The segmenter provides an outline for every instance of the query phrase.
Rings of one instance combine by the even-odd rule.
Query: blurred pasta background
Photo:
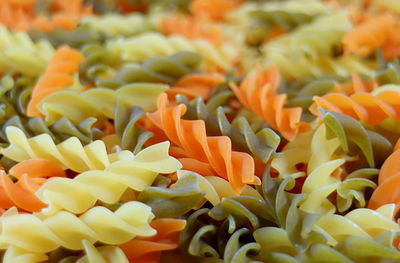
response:
[[[0,255],[3,263],[105,263],[208,262],[245,263],[250,262],[303,263],[400,262],[399,234],[400,184],[400,1],[394,0],[71,0],[0,0]]]

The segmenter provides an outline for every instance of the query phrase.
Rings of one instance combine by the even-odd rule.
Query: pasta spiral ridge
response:
[[[271,10],[269,11],[261,9],[259,10],[255,10],[248,13],[252,20],[248,30],[246,33],[246,43],[250,45],[257,45],[262,44],[265,39],[271,34],[273,29],[280,29],[284,31],[290,31],[302,24],[309,23],[316,17],[308,14],[300,13],[295,13],[285,10]]]
[[[0,26],[1,45],[0,68],[0,73],[6,73],[11,71],[21,73],[28,76],[37,76],[43,73],[47,63],[53,55],[54,51],[53,47],[48,41],[44,40],[34,43],[26,33],[22,32],[15,32],[9,31],[5,26]]]
[[[138,237],[126,243],[118,246],[123,250],[127,257],[131,261],[137,262],[150,263],[156,261],[160,261],[161,253],[164,251],[173,250],[179,247],[179,235],[182,230],[186,224],[186,220],[181,219],[167,218],[162,219],[157,219],[153,220],[150,224],[153,228],[157,230],[157,235],[150,237]],[[144,249],[137,249],[142,248]]]
[[[256,259],[263,262],[279,263],[283,262],[292,263],[322,262],[328,259],[334,262],[349,263],[356,262],[365,263],[373,261],[382,262],[394,262],[398,261],[400,254],[392,244],[394,240],[395,234],[393,231],[387,231],[373,239],[356,236],[347,237],[340,242],[335,246],[330,246],[325,243],[314,242],[305,250],[300,250],[288,239],[287,234],[283,229],[272,227],[264,227],[254,231],[253,236],[258,245],[255,250],[258,252]]]
[[[362,56],[369,55],[379,47],[380,47],[388,41],[394,36],[395,32],[395,27],[396,21],[394,17],[389,14],[385,14],[370,19],[355,28],[344,36],[342,41],[344,45],[345,52],[353,52],[357,54]]]
[[[115,246],[106,246],[96,247],[87,240],[82,240],[85,255],[81,258],[74,256],[67,257],[57,262],[62,263],[66,263],[70,262],[79,263],[112,263],[110,262],[117,263],[129,263],[129,262],[123,251],[119,247]],[[48,263],[52,263],[52,260],[48,260]]]
[[[129,107],[124,105],[120,99],[119,99],[116,106],[114,122],[117,137],[118,137],[121,143],[121,149],[131,151],[135,154],[140,151],[147,140],[154,136],[152,133],[141,129],[135,123],[145,116],[145,112],[140,107],[134,106]]]
[[[299,210],[298,206],[302,201],[305,195],[298,195],[290,194],[285,192],[294,186],[292,178],[288,178],[284,180],[269,177],[269,172],[266,172],[261,190],[266,202],[253,197],[241,197],[225,198],[216,206],[210,210],[206,208],[201,209],[193,213],[187,220],[187,225],[181,234],[181,246],[185,253],[183,254],[186,260],[194,260],[194,262],[200,262],[203,257],[211,257],[223,259],[226,262],[240,262],[245,259],[250,260],[257,260],[257,257],[247,256],[248,251],[259,252],[259,245],[255,243],[252,236],[257,230],[267,226],[278,226],[288,230],[290,240],[300,248],[306,248],[310,242],[310,239],[315,238],[320,241],[322,236],[309,228],[318,217]],[[304,224],[302,220],[310,222],[310,225]],[[240,240],[248,240],[243,245]]]
[[[137,200],[151,207],[154,214],[157,218],[179,218],[197,206],[204,197],[204,192],[200,190],[200,183],[199,178],[193,173],[187,172],[180,170],[176,172],[180,174],[176,182],[167,187],[163,186],[150,186],[145,189],[138,195]]]
[[[46,206],[35,195],[36,190],[39,188],[41,183],[51,177],[66,177],[65,172],[56,164],[45,159],[32,159],[17,164],[11,168],[9,172],[11,176],[9,177],[4,170],[0,170],[0,187],[1,191],[0,198],[0,209],[7,209],[15,206],[26,211],[33,212],[37,212]],[[12,178],[17,179],[16,183],[13,182]]]
[[[316,104],[317,105],[331,111],[342,113],[358,120],[362,120],[368,124],[376,125],[382,122],[387,118],[391,118],[397,121],[400,121],[400,111],[398,107],[398,101],[400,98],[400,93],[397,88],[393,90],[384,90],[384,87],[380,87],[375,94],[371,94],[363,92],[356,93],[352,95],[348,96],[338,93],[333,93],[327,94],[321,97],[316,96],[313,98]]]
[[[233,149],[239,151],[246,152],[253,155],[263,162],[266,163],[274,154],[280,142],[280,137],[270,129],[266,128],[254,133],[247,120],[243,117],[236,118],[232,123],[229,122],[221,105],[215,108],[215,106],[220,105],[231,96],[232,92],[222,92],[215,96],[206,103],[204,101],[201,97],[199,97],[189,102],[187,98],[181,95],[177,95],[176,101],[180,104],[185,104],[187,109],[183,119],[193,120],[197,119],[205,121],[206,129],[208,135],[223,136],[227,136],[231,138]]]
[[[78,72],[79,63],[83,60],[83,56],[78,50],[72,49],[67,46],[63,46],[58,48],[49,62],[47,66],[45,71],[33,89],[29,103],[27,107],[27,115],[32,117],[33,116],[38,116],[40,113],[36,106],[43,98],[53,93],[61,90],[65,87],[71,86],[74,84],[74,80],[71,75]]]
[[[365,129],[358,121],[346,115],[340,113],[328,111],[322,108],[318,108],[322,114],[321,118],[327,127],[328,129],[328,136],[336,136],[340,141],[342,149],[347,153],[351,155],[356,154],[361,151],[370,167],[380,167],[384,160],[389,156],[393,146],[386,138],[379,134]]]
[[[26,116],[26,108],[29,101],[30,96],[32,92],[33,80],[32,78],[17,74],[15,75],[8,73],[3,75],[0,81],[0,118],[4,120],[12,117],[13,115]]]
[[[335,214],[330,214],[322,215],[315,223],[314,229],[322,233],[327,240],[327,243],[331,245],[335,245],[347,237],[355,236],[368,238],[372,239],[376,237],[380,234],[386,231],[391,231],[398,232],[400,228],[397,223],[392,220],[395,210],[395,204],[389,204],[381,207],[376,210],[361,208],[355,209],[343,216]],[[375,225],[368,224],[368,222],[376,222],[379,223]]]
[[[298,59],[307,55],[312,58],[316,58],[320,55],[330,55],[335,45],[340,45],[341,37],[351,29],[351,24],[347,15],[345,12],[338,12],[333,14],[319,17],[318,19],[315,19],[312,23],[306,24],[298,28],[290,34],[288,34],[271,42],[266,44],[263,51],[266,56],[273,53],[280,53],[292,58],[298,57]]]
[[[353,204],[358,208],[366,207],[367,202],[366,199],[367,190],[371,189],[375,190],[377,186],[375,182],[374,183],[374,178],[378,175],[379,171],[378,169],[370,168],[363,168],[355,171],[350,174],[342,181],[337,190],[336,204],[339,212],[343,212],[351,208]],[[370,198],[369,203],[371,202]]]
[[[119,98],[121,98],[123,103],[128,106],[136,106],[140,107],[146,111],[151,111],[156,109],[156,101],[158,96],[163,92],[169,88],[166,84],[147,83],[134,83],[123,85],[115,90],[107,88],[98,88],[85,91],[81,93],[70,90],[56,92],[48,96],[41,101],[38,106],[39,110],[46,116],[46,123],[51,124],[63,116],[65,116],[76,124],[90,117],[96,117],[100,126],[104,123],[106,118],[110,119],[114,119],[116,106]]]
[[[230,68],[232,60],[234,59],[237,54],[230,45],[223,45],[217,48],[208,42],[203,40],[188,41],[184,37],[178,36],[164,37],[163,35],[156,33],[145,33],[136,37],[122,39],[122,38],[107,42],[107,49],[113,57],[117,57],[124,62],[141,62],[152,56],[168,56],[180,51],[189,51],[196,52],[204,56],[204,68],[220,68],[226,70]]]
[[[85,239],[92,244],[97,241],[107,244],[114,245],[125,243],[136,236],[151,236],[157,233],[148,223],[155,217],[151,212],[151,208],[139,202],[132,201],[126,203],[114,212],[100,206],[92,208],[78,217],[68,212],[62,211],[53,216],[45,218],[40,218],[32,214],[20,214],[15,211],[9,211],[2,216],[2,229],[0,235],[0,240],[3,247],[14,246],[31,252],[40,253],[45,253],[53,250],[61,246],[73,250],[80,250],[84,248],[81,240]],[[23,238],[18,234],[22,227],[27,234]],[[64,227],[67,222],[69,227]],[[114,235],[117,231],[120,235]]]
[[[45,133],[49,134],[55,142],[59,142],[72,136],[76,136],[84,143],[88,143],[101,137],[102,133],[99,129],[93,127],[97,120],[92,117],[90,117],[75,125],[67,117],[62,117],[56,121],[50,126],[44,122],[42,118],[38,116],[32,117],[26,117],[26,109],[31,91],[31,79],[23,76],[17,75],[13,77],[9,74],[7,74],[0,79],[0,92],[2,96],[0,98],[0,124],[1,128],[0,135],[0,145],[4,147],[8,145],[7,137],[5,131],[8,126],[15,126],[21,129],[29,137]]]
[[[176,172],[181,166],[178,160],[168,155],[169,146],[169,142],[164,142],[148,147],[141,151],[136,155],[131,155],[124,158],[109,165],[105,169],[99,170],[92,170],[81,173],[72,179],[66,178],[55,178],[43,184],[36,194],[40,200],[50,206],[42,211],[46,214],[54,214],[62,209],[77,214],[83,213],[94,205],[97,200],[110,204],[118,202],[122,195],[128,188],[138,191],[142,191],[151,185],[159,173],[169,173]]]
[[[45,39],[49,41],[55,48],[57,48],[63,45],[67,45],[73,48],[80,48],[84,45],[91,43],[96,43],[104,41],[104,36],[100,35],[98,32],[94,32],[90,30],[88,26],[80,25],[72,31],[65,30],[60,28],[55,28],[49,32],[44,32],[38,29],[32,29],[28,31],[29,36],[35,41],[37,41],[41,39]]]
[[[389,155],[383,164],[379,173],[378,180],[378,186],[373,193],[367,206],[372,209],[377,209],[381,206],[387,204],[393,203],[396,205],[395,212],[396,214],[399,210],[400,206],[399,201],[399,197],[397,191],[397,183],[400,179],[400,173],[399,160],[400,152],[398,147],[394,149],[393,154]]]
[[[81,25],[88,28],[90,32],[94,32],[103,34],[108,37],[112,37],[123,36],[129,37],[143,33],[156,30],[156,26],[143,15],[139,13],[135,13],[128,15],[123,16],[115,13],[111,13],[100,16],[94,16],[84,17],[81,21]]]
[[[10,145],[6,133],[7,127],[12,126],[16,127],[22,130],[28,138],[45,133],[51,136],[54,142],[58,143],[71,137],[77,137],[83,144],[87,144],[95,140],[100,139],[103,134],[102,131],[93,126],[97,122],[96,118],[90,117],[75,125],[66,117],[59,118],[56,122],[49,126],[45,123],[41,117],[37,116],[29,118],[22,118],[17,115],[7,120],[1,125],[0,138],[0,146],[4,147]]]
[[[125,65],[117,71],[114,78],[110,80],[104,80],[105,84],[100,80],[96,83],[102,87],[106,87],[111,84],[110,88],[115,88],[121,85],[138,82],[157,83],[163,83],[172,84],[176,82],[185,75],[195,72],[202,60],[202,56],[197,53],[189,51],[182,51],[175,53],[171,56],[154,56],[145,60],[144,62],[140,64],[130,63]]]
[[[307,130],[309,126],[300,120],[302,109],[297,107],[295,108],[285,108],[287,98],[285,94],[278,94],[277,90],[281,77],[278,68],[274,67],[269,67],[268,69],[262,72],[258,70],[255,76],[246,78],[240,85],[239,87],[233,84],[231,87],[239,100],[244,106],[253,111],[261,117],[274,129],[280,132],[287,140],[293,140],[297,134]]]
[[[214,171],[220,176],[228,180],[231,184],[236,193],[240,193],[243,187],[246,183],[251,184],[260,184],[259,178],[254,175],[254,159],[247,153],[232,151],[231,146],[231,142],[229,138],[224,136],[207,136],[204,121],[200,120],[183,120],[182,117],[187,109],[183,104],[173,107],[167,107],[168,98],[164,92],[158,99],[158,110],[147,115],[154,124],[165,132],[165,133],[172,142],[181,147],[192,157],[202,162],[208,162]]]
[[[277,65],[285,77],[292,79],[299,79],[311,77],[322,77],[332,75],[337,75],[341,77],[348,77],[354,72],[371,77],[374,77],[376,65],[374,62],[365,61],[357,57],[353,56],[335,58],[325,55],[321,55],[313,59],[306,57],[299,57],[294,60],[292,59],[288,59],[289,55],[276,52],[274,52],[268,55],[270,60],[265,62],[266,65]]]
[[[93,142],[85,146],[84,147],[76,137],[71,137],[59,144],[55,145],[49,134],[42,134],[31,138],[27,138],[23,131],[16,127],[11,126],[6,128],[6,134],[10,144],[7,148],[2,149],[2,154],[11,159],[19,162],[34,158],[41,158],[50,160],[60,165],[64,168],[68,168],[77,172],[82,172],[94,169],[97,170],[106,168],[110,164],[110,160],[103,142],[99,140]]]

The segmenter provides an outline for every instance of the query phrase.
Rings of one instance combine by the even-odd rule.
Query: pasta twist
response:
[[[342,95],[344,94],[333,93],[327,94],[321,97],[315,96],[314,100],[318,106],[336,112],[342,113],[358,120],[362,120],[368,124],[375,125],[382,122],[389,117],[397,121],[400,121],[400,111],[397,105],[400,98],[400,92],[396,85],[396,88],[387,90],[383,87],[379,88],[374,93],[370,94],[363,92],[356,93],[350,96]]]
[[[165,83],[172,84],[184,76],[195,71],[202,61],[202,56],[198,53],[187,51],[180,51],[168,57],[162,56],[154,56],[145,60],[142,64],[137,64],[131,63],[124,66],[117,72],[113,80],[105,80],[105,84],[116,86],[125,84],[138,82],[159,83]],[[104,87],[104,84],[100,81],[99,85]]]
[[[95,117],[98,121],[98,125],[104,124],[105,118],[113,119],[115,116],[115,111],[118,99],[121,98],[123,104],[130,106],[138,106],[142,108],[146,111],[151,111],[156,109],[156,98],[169,87],[163,84],[145,83],[134,83],[125,85],[115,90],[104,88],[91,89],[81,93],[69,90],[56,92],[48,96],[41,101],[38,106],[40,110],[46,117],[46,123],[51,124],[63,116],[66,117],[75,123],[78,123],[90,117]]]
[[[150,206],[153,212],[157,218],[177,218],[185,214],[198,205],[203,198],[204,194],[200,189],[200,179],[192,173],[186,173],[182,175],[181,171],[178,171],[179,175],[178,180],[167,188],[166,186],[152,186],[145,189],[138,195],[137,200]]]
[[[300,121],[302,109],[297,107],[295,108],[284,108],[287,99],[285,94],[278,94],[277,89],[281,78],[278,69],[275,67],[269,67],[267,70],[260,72],[259,69],[254,77],[248,77],[241,83],[239,87],[234,84],[230,85],[239,100],[243,105],[257,114],[261,117],[274,129],[280,132],[287,140],[293,140],[297,134],[305,131],[310,128],[307,123]]]
[[[196,17],[190,18],[177,15],[174,15],[170,17],[166,17],[162,19],[160,24],[162,33],[167,36],[172,35],[179,35],[183,36],[188,39],[192,40],[199,39],[203,39],[217,46],[222,42],[220,29],[216,25],[207,24],[205,20],[201,17]]]
[[[151,185],[156,177],[160,173],[171,173],[176,171],[182,166],[175,158],[168,156],[169,142],[164,142],[159,144],[151,146],[141,151],[136,156],[132,155],[127,158],[114,162],[101,170],[92,170],[84,172],[78,175],[74,179],[64,178],[55,178],[45,183],[37,190],[36,195],[43,202],[50,206],[42,211],[47,214],[54,214],[62,209],[77,214],[83,213],[94,205],[97,200],[110,204],[117,203],[125,191],[129,188],[138,191],[142,191]]]
[[[186,96],[190,98],[195,98],[199,96],[206,100],[210,98],[212,91],[216,86],[225,82],[225,77],[217,73],[213,73],[209,74],[205,73],[192,73],[194,74],[189,74],[181,78],[174,86],[170,87],[166,92],[169,96],[169,100],[174,100],[176,95],[180,94]]]
[[[189,176],[197,178],[198,182],[199,189],[205,193],[203,202],[199,203],[202,205],[205,200],[209,202],[214,206],[218,205],[223,198],[229,198],[237,196],[232,187],[227,180],[220,177],[214,176],[205,176],[191,171],[179,170],[177,173],[178,180]],[[248,185],[245,185],[240,195],[243,196],[248,196],[263,200],[263,197],[255,189]]]
[[[83,59],[83,55],[77,50],[72,49],[66,46],[63,46],[56,50],[55,54],[49,62],[47,66],[46,70],[34,88],[32,92],[31,98],[27,107],[27,116],[38,116],[40,113],[36,107],[38,103],[45,97],[51,94],[61,90],[66,86],[72,86],[74,83],[74,78],[70,75],[78,72],[79,64]]]
[[[46,253],[62,246],[68,249],[75,250],[79,250],[85,248],[81,241],[85,239],[92,244],[98,241],[106,244],[115,245],[124,243],[132,239],[136,236],[151,236],[157,233],[148,223],[155,217],[151,212],[151,208],[139,202],[133,201],[126,203],[114,212],[99,206],[93,208],[78,217],[68,212],[62,211],[53,216],[42,219],[32,214],[19,214],[15,210],[9,211],[1,217],[2,229],[0,235],[0,240],[3,248],[14,246],[30,252],[38,253]],[[27,235],[21,236],[19,231],[23,231]],[[69,227],[65,227],[67,223]]]
[[[348,77],[354,72],[371,77],[373,77],[375,73],[376,64],[373,62],[361,60],[360,58],[353,56],[335,58],[325,55],[318,56],[317,58],[311,59],[308,57],[296,57],[295,60],[289,59],[287,54],[276,52],[274,52],[268,55],[269,59],[264,62],[267,66],[272,64],[278,66],[285,77],[293,79],[301,79],[311,77],[322,77],[332,75],[337,75],[341,77]]]
[[[255,244],[252,234],[266,226],[277,226],[287,230],[289,240],[300,250],[307,248],[313,240],[317,241],[321,241],[321,235],[310,228],[317,218],[315,215],[309,214],[298,209],[298,207],[304,199],[304,195],[295,195],[286,192],[294,186],[292,177],[283,181],[279,179],[269,177],[269,172],[266,172],[261,190],[265,198],[265,202],[256,198],[248,197],[244,197],[224,198],[221,203],[210,210],[205,208],[194,212],[187,220],[187,225],[181,235],[181,246],[185,260],[192,260],[199,263],[205,257],[221,258],[226,262],[240,262],[244,260],[248,261],[260,259],[253,252],[259,252],[259,245]],[[246,240],[246,244],[242,244],[241,240]]]
[[[391,231],[387,231],[375,239],[356,236],[347,237],[333,247],[323,243],[314,242],[310,247],[305,250],[300,250],[290,241],[286,232],[282,229],[271,227],[266,227],[255,230],[253,235],[256,245],[253,252],[258,252],[256,259],[263,262],[279,263],[282,262],[291,262],[295,263],[300,262],[321,262],[328,259],[334,262],[340,262],[347,263],[356,262],[365,263],[373,261],[380,262],[394,262],[398,261],[400,254],[392,244],[394,239],[395,234]]]
[[[246,152],[253,155],[263,162],[266,163],[272,156],[275,152],[280,142],[280,137],[271,130],[267,128],[261,130],[256,133],[253,132],[247,120],[244,117],[236,118],[231,124],[228,120],[221,105],[217,108],[213,108],[214,104],[219,106],[225,100],[231,96],[231,92],[227,93],[221,93],[213,97],[210,101],[206,103],[199,97],[196,99],[189,102],[186,97],[179,95],[177,97],[177,103],[184,103],[188,109],[183,117],[185,119],[192,120],[197,119],[205,121],[207,135],[227,136],[231,138],[233,149],[239,151]]]
[[[119,248],[114,246],[110,246],[94,247],[87,239],[82,241],[84,247],[85,255],[77,260],[76,263],[129,263],[129,262],[123,251]]]
[[[293,85],[289,85],[280,92],[284,92],[288,94],[288,101],[287,106],[292,107],[296,106],[303,108],[303,114],[308,113],[308,108],[312,105],[313,101],[313,96],[322,96],[332,91],[339,86],[336,81],[332,79],[327,78],[327,79],[324,78],[320,79],[311,79],[311,80],[298,83],[296,81]]]
[[[394,203],[396,206],[395,210],[395,214],[397,214],[400,208],[399,197],[397,190],[398,186],[398,182],[400,179],[400,169],[398,161],[400,157],[400,152],[398,147],[396,147],[392,154],[388,157],[383,164],[379,173],[378,180],[378,186],[373,193],[367,206],[372,209],[377,209],[382,206],[386,204]]]
[[[70,138],[57,145],[55,145],[49,134],[42,134],[28,139],[22,130],[16,127],[11,126],[6,128],[6,134],[10,144],[7,148],[2,149],[1,153],[7,157],[18,162],[34,158],[40,158],[47,159],[60,165],[61,167],[70,169],[77,172],[82,172],[90,170],[102,170],[109,166],[110,162],[104,143],[99,140],[91,143],[83,147],[81,143],[75,136]]]
[[[4,170],[0,170],[0,187],[1,191],[0,198],[0,208],[7,209],[15,206],[26,211],[33,212],[37,212],[46,206],[35,195],[36,190],[39,188],[41,183],[50,177],[66,177],[65,172],[56,164],[50,161],[43,159],[31,159],[17,164],[11,168],[9,172],[12,177],[18,180],[15,184],[10,177],[8,177]]]
[[[303,14],[307,16],[315,16],[327,14],[331,11],[331,7],[326,4],[316,0],[304,1],[289,0],[284,2],[256,2],[252,1],[244,3],[235,10],[227,14],[226,19],[231,24],[246,24],[251,18],[250,14],[254,11],[262,10],[263,11],[267,10],[271,12],[286,12],[292,14]]]
[[[0,49],[1,53],[0,58],[0,73],[6,73],[11,71],[24,74],[28,76],[39,76],[44,70],[48,61],[49,61],[53,54],[54,50],[50,43],[45,40],[41,40],[36,43],[33,42],[25,32],[13,32],[8,30],[2,24],[0,27]]]
[[[120,99],[119,99],[116,106],[114,122],[117,137],[119,138],[122,150],[127,150],[131,151],[135,154],[139,152],[146,141],[154,136],[151,132],[145,131],[136,126],[136,122],[143,117],[145,113],[140,107],[134,106],[128,107],[124,105]]]
[[[50,126],[46,125],[42,118],[38,116],[25,119],[16,115],[5,121],[2,125],[0,133],[0,146],[4,147],[10,145],[6,133],[7,127],[12,126],[19,128],[29,137],[36,136],[45,133],[51,136],[54,142],[58,143],[70,137],[77,137],[83,144],[87,144],[97,139],[100,139],[103,133],[97,128],[92,126],[97,122],[96,118],[89,118],[84,120],[77,125],[73,124],[70,120],[65,117],[63,117]]]
[[[33,79],[28,77],[23,76],[18,74],[13,76],[8,73],[3,76],[0,81],[0,117],[2,121],[4,121],[9,118],[17,114],[21,116],[26,116],[26,109],[32,90],[33,83]]]
[[[149,263],[160,260],[161,252],[176,249],[179,245],[179,235],[182,230],[186,224],[186,220],[169,218],[167,219],[157,219],[153,220],[150,224],[153,228],[157,230],[157,235],[150,237],[138,237],[126,243],[119,246],[124,252],[128,259],[134,262]]]
[[[207,136],[204,121],[200,120],[183,120],[182,117],[187,109],[183,104],[173,107],[167,107],[167,96],[164,92],[158,99],[158,111],[147,115],[150,119],[158,128],[162,129],[171,141],[177,145],[183,148],[188,155],[202,162],[208,162],[214,171],[223,178],[229,180],[235,192],[239,194],[245,184],[260,184],[259,178],[254,175],[254,161],[252,157],[246,153],[240,152],[232,151],[230,137],[220,136]]]
[[[344,45],[345,52],[352,52],[362,56],[368,55],[375,51],[379,47],[380,47],[393,37],[395,33],[395,28],[396,22],[395,18],[388,14],[384,14],[370,19],[354,28],[353,30],[349,32],[344,36],[342,41]]]
[[[346,115],[329,111],[319,108],[319,109],[322,114],[321,118],[329,130],[329,134],[336,136],[340,141],[342,149],[347,153],[352,155],[357,154],[357,151],[361,151],[368,163],[369,167],[379,167],[390,153],[392,150],[392,145],[386,138],[379,134],[365,129],[358,121]]]
[[[286,31],[290,31],[302,24],[308,23],[312,21],[315,17],[311,15],[302,13],[293,13],[289,11],[285,10],[275,10],[269,11],[260,9],[262,10],[256,10],[249,12],[252,21],[246,34],[246,43],[250,45],[259,45],[263,43],[266,39],[274,33],[273,29],[275,29],[278,35],[280,34],[278,30]]]
[[[114,67],[117,67],[112,62],[112,58],[110,58],[106,48],[98,43],[87,43],[81,47],[81,51],[84,56],[85,57],[80,65],[79,73],[80,79],[82,83],[89,84],[94,84],[96,80],[101,79],[106,79],[110,78],[115,75],[115,71]]]
[[[123,16],[115,13],[111,13],[101,16],[94,16],[84,17],[80,22],[82,26],[86,26],[91,32],[97,32],[105,35],[109,37],[125,36],[127,37],[139,34],[150,31],[155,31],[156,27],[144,15],[139,13],[135,13],[128,15]]]
[[[107,43],[107,49],[111,56],[119,59],[124,62],[142,62],[150,57],[159,55],[168,56],[180,51],[191,51],[196,52],[204,56],[204,67],[207,69],[220,68],[226,70],[230,68],[233,60],[237,55],[230,45],[225,44],[217,48],[208,42],[203,40],[190,41],[180,36],[163,37],[163,35],[156,33],[146,33],[139,36],[125,39],[120,38]]]
[[[373,180],[379,172],[379,170],[370,168],[363,168],[355,171],[348,175],[344,181],[340,185],[337,190],[336,204],[339,212],[343,212],[351,208],[353,204],[357,207],[365,207],[367,203],[365,197],[368,189],[376,189],[377,185]]]
[[[308,195],[306,199],[299,208],[309,213],[324,214],[331,212],[335,212],[336,208],[327,198],[328,196],[338,188],[340,184],[340,180],[334,176],[337,169],[345,163],[345,159],[336,157],[334,153],[340,145],[339,140],[336,138],[328,140],[326,138],[326,127],[321,125],[314,134],[311,143],[310,157],[307,166],[307,177],[304,182],[301,192]]]
[[[400,83],[400,78],[399,74],[400,70],[400,66],[398,61],[393,61],[393,63],[387,63],[384,68],[376,73],[376,78],[379,85],[394,84],[399,85]]]
[[[119,247],[115,246],[105,245],[107,246],[95,246],[87,240],[81,240],[84,248],[81,254],[80,251],[72,251],[61,247],[49,253],[48,254],[48,258],[46,262],[49,263],[93,263],[97,262],[102,263],[129,263],[128,259],[124,253]],[[6,253],[12,250],[8,249]],[[15,250],[15,248],[12,249]]]
[[[399,225],[391,219],[394,217],[395,204],[389,204],[379,208],[375,211],[371,209],[363,208],[354,209],[344,216],[333,214],[327,214],[320,217],[316,222],[314,228],[316,231],[320,231],[328,239],[327,243],[331,245],[335,245],[346,237],[352,236],[356,236],[368,238],[372,238],[376,237],[384,231],[391,230],[396,232],[399,231]],[[376,222],[377,224],[370,225],[369,222]]]
[[[343,35],[351,29],[351,24],[346,13],[341,12],[330,15],[322,16],[310,23],[300,27],[293,32],[275,40],[265,46],[263,51],[265,55],[276,53],[284,54],[292,58],[300,58],[306,55],[313,58],[316,58],[320,55],[331,55],[332,50],[335,45],[339,45]],[[284,46],[287,47],[283,49]]]
[[[233,1],[227,0],[207,1],[203,1],[195,0],[190,3],[190,11],[196,16],[204,16],[214,20],[222,20],[226,14],[230,12],[239,6],[243,1],[241,0],[231,0]]]
[[[55,28],[49,32],[44,32],[38,29],[32,29],[28,31],[29,36],[35,41],[39,41],[41,39],[45,39],[49,41],[54,47],[59,47],[63,45],[67,45],[73,48],[80,48],[84,45],[91,43],[95,43],[103,41],[103,36],[97,32],[91,31],[87,25],[80,25],[73,31],[64,30],[59,28]]]

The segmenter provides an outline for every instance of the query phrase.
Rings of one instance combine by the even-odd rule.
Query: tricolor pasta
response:
[[[150,0],[1,0],[0,8],[0,263],[163,263],[167,262],[294,263],[330,262],[357,263],[400,263],[400,33],[400,5],[397,0]]]

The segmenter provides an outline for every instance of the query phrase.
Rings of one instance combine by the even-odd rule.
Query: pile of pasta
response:
[[[395,0],[94,0],[0,0],[0,255],[3,263],[117,263],[192,262],[345,263],[400,262],[400,127],[400,1]]]

